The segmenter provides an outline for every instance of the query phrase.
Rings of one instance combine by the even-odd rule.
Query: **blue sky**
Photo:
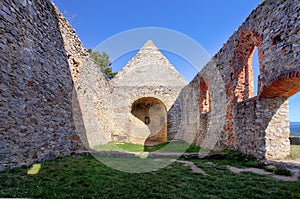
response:
[[[208,0],[210,1],[197,0],[116,0],[52,0],[69,21],[77,33],[80,39],[86,48],[94,48],[100,43],[112,36],[121,32],[136,28],[151,27],[158,27],[170,29],[180,32],[192,38],[202,46],[210,56],[213,56],[222,46],[233,33],[242,23],[255,7],[256,8],[262,0]],[[165,52],[165,54],[176,68],[188,81],[198,72],[184,60],[171,53]],[[300,121],[300,92],[290,99],[290,121]],[[131,52],[113,62],[113,69],[117,71],[136,53]],[[257,62],[254,57],[254,68],[257,68]],[[176,65],[185,65],[185,68],[176,67]]]

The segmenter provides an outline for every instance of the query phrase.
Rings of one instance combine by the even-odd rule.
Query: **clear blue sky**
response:
[[[69,21],[86,48],[94,48],[100,43],[112,36],[119,33],[133,28],[152,27],[158,27],[171,29],[182,33],[190,37],[203,46],[210,56],[214,55],[241,24],[251,12],[263,0],[208,0],[206,1],[200,0],[107,0],[52,0]],[[290,121],[300,121],[300,93],[290,98]],[[113,70],[119,70],[122,64],[123,66],[134,54],[134,52],[130,53],[117,64],[113,63]],[[184,60],[177,59],[169,53],[167,57],[181,74],[184,70],[177,69],[176,63],[182,64]],[[189,80],[197,71],[189,70],[190,75],[184,74],[185,78]],[[254,59],[254,65],[258,64]]]

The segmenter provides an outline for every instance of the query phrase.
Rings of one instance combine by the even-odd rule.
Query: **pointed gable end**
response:
[[[181,87],[187,84],[187,83],[174,67],[168,60],[159,50],[152,40],[148,40],[138,52],[123,68],[111,81],[111,85],[116,86],[152,86],[179,86]]]

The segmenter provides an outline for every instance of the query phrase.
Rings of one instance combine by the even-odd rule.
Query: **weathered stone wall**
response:
[[[77,36],[75,31],[56,7],[46,0],[37,2],[29,0],[20,1],[6,0],[1,5],[1,18],[0,29],[1,41],[0,45],[1,55],[1,84],[0,91],[1,97],[0,116],[0,159],[1,165],[0,169],[44,160],[63,155],[68,155],[76,151],[106,143],[110,141],[113,126],[111,122],[111,112],[108,83],[101,72],[99,67],[90,59],[89,55]]]
[[[27,165],[37,161],[41,161],[55,157],[68,155],[77,150],[83,148],[76,131],[72,116],[72,105],[76,106],[76,100],[72,103],[72,95],[73,88],[72,78],[68,63],[67,56],[56,13],[52,5],[49,1],[13,0],[2,0],[0,7],[0,98],[0,169],[20,165]],[[80,114],[77,121],[80,122]]]
[[[265,156],[271,159],[282,159],[284,154],[288,155],[290,150],[289,137],[290,132],[289,128],[288,105],[286,98],[278,99],[267,98],[263,99],[252,98],[238,103],[234,108],[233,113],[234,117],[233,121],[234,125],[233,136],[236,141],[234,143],[234,148],[238,149],[242,152],[248,154],[257,154],[260,156]]]
[[[110,91],[107,80],[105,78],[100,69],[89,56],[88,52],[84,47],[76,34],[75,30],[73,29],[62,14],[61,14],[56,7],[57,18],[58,16],[60,30],[62,35],[67,55],[70,68],[75,86],[74,85],[73,99],[78,101],[82,123],[76,122],[75,123],[77,130],[86,147],[94,148],[93,147],[101,144],[105,144],[111,140],[111,134],[113,131],[113,127],[111,110]],[[74,106],[73,111],[77,110]]]
[[[213,58],[196,76],[181,92],[172,108],[168,113],[169,126],[168,127],[169,139],[179,139],[184,140],[190,143],[193,141],[205,148],[213,148],[220,147],[220,134],[215,132],[219,132],[223,131],[225,121],[225,117],[226,101],[224,82],[220,73],[216,67],[216,60]],[[209,111],[203,112],[200,103],[200,86],[200,81],[205,81],[210,99]]]
[[[176,103],[170,111],[169,138],[180,137],[185,140],[189,136],[196,136],[195,141],[204,147],[211,147],[215,149],[230,147],[245,153],[261,158],[276,159],[286,157],[289,153],[289,131],[287,98],[300,91],[300,76],[299,55],[300,51],[299,18],[299,3],[295,1],[283,1],[267,0],[254,10],[246,20],[224,45],[220,50],[186,88],[191,91],[179,97]],[[253,84],[252,56],[255,48],[258,48],[260,70],[258,96],[254,97]],[[201,99],[201,80],[205,82],[208,88],[210,101],[209,110],[201,117],[203,113],[203,99]],[[193,110],[198,110],[198,115]],[[178,129],[175,124],[180,124]],[[216,140],[214,146],[212,140]],[[191,111],[191,114],[184,114]],[[197,133],[190,133],[196,131]]]

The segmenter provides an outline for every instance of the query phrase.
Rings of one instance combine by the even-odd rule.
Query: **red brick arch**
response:
[[[262,37],[256,33],[250,30],[243,30],[239,35],[237,40],[237,44],[234,50],[233,58],[231,63],[233,70],[233,78],[234,100],[236,102],[243,101],[249,98],[254,97],[253,72],[252,66],[253,54],[256,47],[258,48],[259,59],[260,67],[260,73],[262,73],[264,69],[264,65],[261,65],[263,58],[263,52],[261,52],[261,45]]]
[[[233,52],[233,56],[231,62],[232,71],[232,75],[231,80],[226,87],[226,97],[230,100],[230,104],[227,106],[226,113],[227,122],[224,127],[224,131],[228,137],[227,144],[231,144],[234,140],[233,133],[233,108],[235,103],[243,101],[249,98],[254,97],[254,91],[252,61],[254,51],[256,47],[258,48],[259,64],[261,75],[263,72],[265,67],[261,64],[264,58],[264,55],[261,49],[262,38],[263,37],[251,30],[242,30],[238,36],[236,40],[236,44]],[[260,89],[260,79],[258,79],[258,93]]]
[[[295,94],[300,91],[300,72],[298,71],[292,71],[288,72],[284,72],[279,75],[271,80],[263,87],[259,96],[261,98],[265,98],[284,97],[289,97]]]

